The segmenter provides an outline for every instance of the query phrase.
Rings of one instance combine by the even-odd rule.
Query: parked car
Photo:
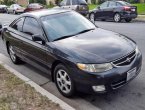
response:
[[[136,18],[137,16],[137,8],[136,6],[132,6],[132,5],[124,1],[107,1],[105,2],[99,6],[94,9],[95,10],[90,11],[89,16],[89,18],[93,21],[97,19],[105,20],[112,19],[116,22],[120,22],[123,19],[125,19],[126,22],[130,22],[131,20]]]
[[[12,4],[7,10],[8,15],[10,13],[16,14],[21,13],[23,13],[25,8],[17,4]]]
[[[141,69],[142,61],[142,55],[138,48],[137,44],[132,39],[120,34],[110,31],[99,28],[87,19],[81,15],[76,12],[67,10],[43,10],[41,11],[36,11],[32,13],[26,13],[22,15],[11,23],[8,27],[3,29],[2,34],[8,53],[13,63],[17,64],[23,61],[29,63],[34,66],[49,74],[56,85],[61,94],[67,97],[73,96],[76,91],[80,91],[90,93],[103,93],[108,91],[117,89],[128,83],[138,75]]]
[[[24,12],[28,12],[38,10],[40,10],[46,8],[42,5],[38,3],[31,3],[33,4],[29,4],[25,10],[24,11]]]
[[[86,1],[84,0],[63,0],[59,5],[58,7],[54,7],[54,8],[61,9],[67,9],[74,10],[85,16],[88,14],[89,10],[89,8]]]
[[[7,11],[7,6],[5,5],[0,5],[0,13],[6,13]]]

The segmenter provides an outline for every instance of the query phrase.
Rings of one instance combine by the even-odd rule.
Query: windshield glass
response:
[[[53,15],[45,16],[46,17],[41,17],[42,22],[46,32],[49,38],[47,38],[51,41],[55,41],[54,40],[63,38],[65,36],[72,36],[78,34],[83,31],[92,29],[96,28],[96,26],[84,17],[81,15],[75,12],[65,12],[67,13],[62,13]]]

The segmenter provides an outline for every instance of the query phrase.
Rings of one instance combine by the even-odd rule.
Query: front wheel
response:
[[[121,20],[121,15],[118,13],[117,12],[114,16],[114,21],[116,22],[120,22]]]
[[[124,20],[127,22],[131,22],[133,20],[129,18],[128,18]]]
[[[74,83],[70,75],[68,70],[64,65],[60,64],[58,65],[57,65],[54,71],[54,76],[55,74],[54,79],[55,77],[55,83],[59,91],[63,96],[68,97],[72,97],[73,96],[75,92]]]
[[[14,49],[12,45],[9,45],[8,48],[10,58],[14,64],[19,64],[23,62],[21,61],[20,58],[17,57],[15,53]]]

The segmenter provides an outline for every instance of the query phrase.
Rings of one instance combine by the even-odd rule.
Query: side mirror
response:
[[[39,34],[35,34],[37,35],[32,35],[32,40],[35,41],[41,42],[43,45],[45,42],[46,41],[42,38],[44,37]]]

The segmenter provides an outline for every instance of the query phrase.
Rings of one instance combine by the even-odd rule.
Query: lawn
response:
[[[0,110],[62,110],[58,104],[52,102],[52,101],[45,97],[40,94],[41,93],[36,92],[34,88],[33,88],[29,85],[24,82],[11,73],[2,66],[0,64]]]
[[[133,6],[137,6],[138,14],[145,14],[145,3],[143,4],[132,4]],[[95,5],[91,4],[90,6],[89,4],[89,10],[91,10],[95,8],[96,8],[97,5]]]

